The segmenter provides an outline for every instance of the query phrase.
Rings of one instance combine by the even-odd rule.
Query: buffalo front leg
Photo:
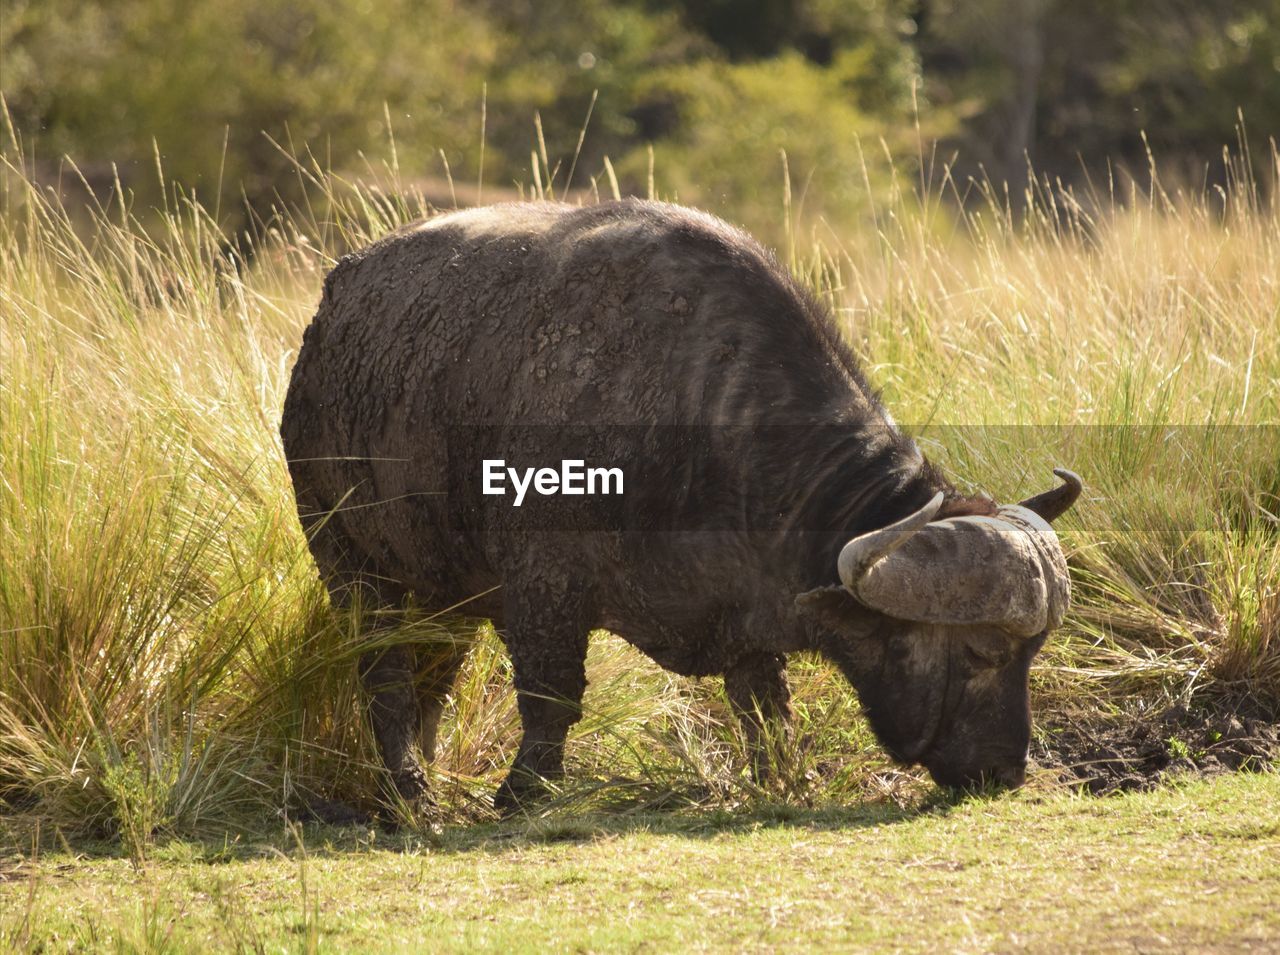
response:
[[[514,681],[523,734],[512,768],[495,796],[495,807],[505,817],[530,804],[545,792],[546,782],[563,776],[564,743],[571,727],[581,717],[581,703],[586,684],[585,665],[589,628],[570,600],[533,587],[509,590],[504,610],[507,628],[503,636],[513,663]]]
[[[786,657],[776,654],[758,654],[743,658],[725,673],[725,689],[731,705],[743,727],[752,776],[757,783],[765,783],[780,756],[777,746],[788,738],[792,716],[789,688],[785,670]]]

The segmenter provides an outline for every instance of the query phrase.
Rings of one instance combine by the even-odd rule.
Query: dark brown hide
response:
[[[565,734],[579,714],[588,631],[606,626],[679,674],[730,674],[730,696],[745,716],[786,717],[785,654],[806,649],[827,652],[854,678],[880,736],[904,759],[924,758],[897,743],[914,724],[963,717],[964,703],[947,699],[946,664],[908,672],[886,662],[910,625],[881,618],[865,637],[854,640],[797,613],[795,595],[836,584],[836,556],[847,539],[905,516],[944,491],[944,515],[990,512],[991,504],[959,497],[890,421],[863,378],[829,314],[754,240],[711,216],[661,203],[628,201],[576,208],[547,203],[500,206],[449,215],[404,230],[340,262],[330,275],[292,375],[281,430],[300,512],[317,562],[337,602],[359,590],[375,605],[394,608],[411,595],[417,606],[440,610],[468,600],[467,613],[494,619],[512,658],[525,736],[498,803],[512,809],[540,779],[560,773]],[[565,433],[585,424],[591,463],[629,468],[625,495],[592,503],[578,498],[541,525],[507,499],[480,496],[478,463],[496,447],[524,464],[551,464],[563,457]],[[413,661],[391,653],[364,661],[379,743],[401,795],[422,796],[418,735],[431,736],[457,660],[432,663],[434,683],[413,693]],[[668,444],[644,456],[609,428],[692,428],[687,450]],[[986,736],[1006,732],[1003,723],[980,728]],[[1026,749],[1022,728],[1008,750]]]

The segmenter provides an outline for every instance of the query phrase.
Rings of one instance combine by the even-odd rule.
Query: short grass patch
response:
[[[475,826],[448,826],[429,834],[388,835],[376,830],[306,827],[230,843],[173,840],[160,845],[140,869],[114,844],[68,843],[45,831],[40,853],[11,851],[2,861],[0,939],[18,949],[318,951],[881,950],[1275,950],[1280,935],[1280,775],[1234,774],[1101,799],[1069,792],[950,802],[927,796],[903,806],[883,799],[823,810],[758,805],[753,811],[593,814]]]

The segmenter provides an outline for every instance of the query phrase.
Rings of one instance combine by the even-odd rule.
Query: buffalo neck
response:
[[[913,442],[880,418],[875,423],[852,427],[836,426],[817,429],[824,439],[822,450],[810,456],[798,456],[792,469],[790,491],[779,498],[789,503],[781,525],[779,557],[804,588],[824,586],[837,583],[837,559],[841,548],[852,537],[887,526],[923,507],[938,491],[954,497],[955,491],[921,455]]]

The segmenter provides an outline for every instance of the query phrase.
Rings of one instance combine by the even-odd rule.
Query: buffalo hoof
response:
[[[391,781],[394,787],[394,792],[399,799],[412,806],[424,801],[434,805],[426,772],[421,766],[414,763],[391,773]]]
[[[430,789],[426,772],[418,765],[411,765],[391,774],[392,791],[385,794],[383,828],[389,831],[397,831],[404,827],[412,828],[418,821],[432,817],[438,806]]]
[[[434,828],[437,818],[435,801],[429,798],[411,803],[402,802],[397,805],[386,807],[378,816],[378,825],[381,831],[390,835],[418,832]]]
[[[522,772],[512,771],[500,786],[495,795],[494,806],[501,818],[508,818],[521,813],[527,812],[549,796],[546,780],[540,777]]]

